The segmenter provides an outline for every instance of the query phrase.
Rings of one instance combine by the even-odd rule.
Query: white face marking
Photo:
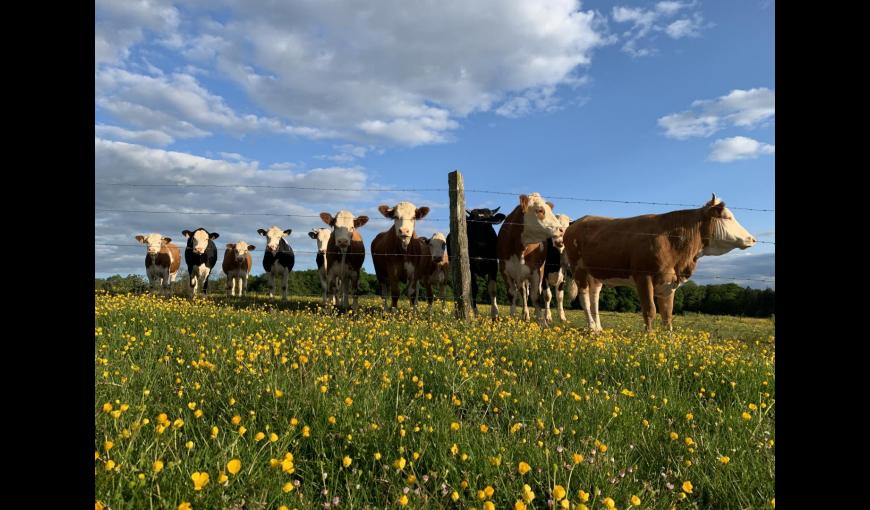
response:
[[[394,209],[394,227],[396,234],[401,240],[403,248],[407,248],[414,233],[416,220],[416,206],[409,202],[400,202]]]
[[[552,210],[540,194],[536,193],[529,194],[529,198],[528,206],[524,215],[524,227],[522,235],[522,242],[525,244],[530,244],[542,242],[548,238],[558,234],[561,225],[553,213]]]
[[[556,235],[552,237],[554,245],[559,252],[563,252],[564,248],[564,241],[563,236],[570,223],[570,217],[564,214],[555,215],[559,223],[560,228]]]
[[[245,241],[240,241],[234,244],[234,248],[235,256],[237,260],[244,260],[245,256],[248,252],[248,245]]]
[[[193,235],[193,251],[198,254],[204,253],[208,246],[209,239],[209,235],[203,230],[197,230]]]
[[[278,249],[279,243],[281,239],[287,235],[283,230],[275,226],[271,226],[266,233],[267,243],[267,250],[275,253]]]
[[[428,241],[429,250],[433,258],[440,261],[446,252],[446,238],[444,234],[440,232],[436,232]]]
[[[721,255],[729,252],[736,248],[743,249],[749,248],[755,244],[756,240],[736,219],[731,211],[727,207],[723,209],[722,218],[712,218],[712,231],[708,246],[703,251],[703,255]]]
[[[337,213],[334,220],[334,233],[336,245],[343,251],[349,247],[352,240],[353,233],[355,229],[354,224],[354,215],[348,211],[342,210]]]
[[[148,234],[144,236],[143,244],[147,244],[147,254],[155,254],[159,253],[162,247],[163,240],[163,236],[159,234],[154,233],[152,234]]]
[[[318,252],[322,253],[326,253],[327,248],[328,244],[332,231],[328,228],[321,228],[315,230],[316,234],[316,240],[317,248]]]

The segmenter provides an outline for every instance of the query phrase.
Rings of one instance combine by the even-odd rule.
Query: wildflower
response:
[[[459,493],[455,491],[453,491],[451,495],[451,500],[454,502],[458,501],[460,497]]]
[[[527,508],[526,504],[521,500],[517,500],[514,505],[514,509],[517,510],[526,510]]]
[[[302,432],[303,437],[309,437],[310,435],[310,427],[308,426],[304,426]]]
[[[294,490],[295,488],[294,484],[291,482],[287,482],[282,486],[282,490],[284,493],[288,493]]]
[[[116,463],[112,460],[108,460],[106,463],[105,468],[107,471],[111,471],[116,465]]]
[[[578,498],[579,498],[581,502],[588,502],[590,495],[589,493],[579,489],[578,494]]]
[[[182,419],[178,418],[172,423],[173,428],[178,429],[182,428],[184,424],[184,422]]]
[[[398,458],[395,462],[394,460],[393,467],[399,470],[401,470],[405,468],[407,460],[402,457]]]
[[[485,487],[484,492],[487,497],[490,498],[492,497],[494,493],[494,489],[493,487],[488,485],[488,486]]]
[[[635,506],[639,506],[641,503],[641,501],[639,497],[635,495],[632,495],[630,499],[630,501],[631,505]]]
[[[342,461],[344,467],[347,468],[352,464],[352,460],[349,456],[345,456]]]
[[[279,437],[276,433],[272,432],[269,437],[271,443],[272,442],[277,442],[279,438]]]
[[[489,429],[489,427],[485,424],[481,424],[480,427],[480,431],[483,433],[487,433]]]
[[[452,422],[450,426],[450,427],[452,431],[456,431],[460,430],[460,424],[456,422]]]
[[[231,423],[235,426],[239,425],[241,421],[241,417],[239,415],[235,415],[231,420]]]
[[[408,495],[403,495],[399,498],[398,502],[401,506],[405,506],[408,504],[409,500],[407,496]]]
[[[671,440],[677,440],[679,437],[679,435],[675,432],[671,432],[669,436]]]
[[[344,401],[345,405],[349,407],[353,404],[353,400],[349,397],[346,397]]]
[[[223,484],[228,481],[228,478],[226,474],[222,471],[219,474],[217,482],[220,484]]]
[[[243,426],[241,426],[240,428],[239,426],[238,432],[240,436],[243,436],[247,430],[247,428]]]
[[[189,450],[193,448],[194,446],[194,445],[193,441],[188,441],[185,443],[185,447]]]
[[[192,505],[188,502],[182,502],[177,508],[177,510],[192,510]]]
[[[526,484],[523,485],[522,494],[523,500],[527,503],[531,503],[531,501],[535,499],[535,495],[530,486]]]
[[[616,509],[615,502],[612,498],[608,497],[607,497],[602,500],[602,502],[608,510],[614,510]]]
[[[380,452],[376,452],[374,455],[374,459],[377,461],[381,460],[382,456]]]
[[[518,465],[518,470],[519,474],[523,475],[527,473],[531,468],[530,465],[525,462],[520,462]]]
[[[723,465],[727,465],[730,461],[730,457],[726,456],[721,456],[720,455],[719,460]]]
[[[199,492],[209,481],[209,477],[208,473],[202,472],[195,472],[190,476],[194,484],[194,489]]]
[[[483,505],[483,510],[495,510],[495,506],[493,502],[491,501],[486,501]]]
[[[152,470],[155,474],[158,473],[163,470],[164,464],[165,463],[161,460],[156,460],[152,465]]]
[[[747,412],[743,412],[741,416],[744,421],[748,421],[751,420],[752,416],[752,415]]]
[[[576,465],[581,463],[584,459],[583,455],[582,455],[578,453],[574,453],[572,456],[573,463]]]
[[[689,481],[684,481],[682,485],[682,491],[686,493],[691,494],[693,490],[693,486],[691,482]]]
[[[213,426],[211,430],[211,438],[214,439],[218,436],[219,432],[219,428],[217,426]]]
[[[240,471],[241,467],[241,461],[238,459],[233,459],[228,462],[226,466],[227,470],[230,474],[235,475]]]
[[[553,489],[553,495],[554,499],[558,502],[565,498],[566,494],[566,491],[564,487],[560,485],[556,485]]]

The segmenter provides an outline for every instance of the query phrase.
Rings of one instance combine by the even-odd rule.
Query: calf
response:
[[[276,283],[282,280],[282,298],[286,300],[288,291],[289,275],[295,263],[295,256],[293,250],[283,238],[291,234],[292,229],[282,230],[276,226],[272,226],[267,230],[261,228],[256,231],[267,239],[267,244],[263,259],[263,267],[271,282],[270,299],[276,292]]]
[[[330,299],[328,296],[328,281],[327,277],[328,271],[327,248],[332,232],[330,228],[321,228],[317,229],[312,229],[308,234],[310,238],[316,241],[317,247],[316,263],[321,286],[323,292],[322,296],[324,305],[330,304]],[[335,304],[334,295],[331,300],[331,304]]]
[[[186,230],[182,231],[183,236],[188,239],[185,251],[185,259],[188,269],[190,283],[191,297],[195,298],[200,288],[203,294],[207,294],[209,276],[217,261],[217,249],[213,240],[220,236],[217,232],[210,233],[201,227],[193,231]]]
[[[496,250],[497,236],[494,227],[506,219],[504,213],[498,213],[499,207],[493,210],[482,208],[467,211],[466,225],[471,278],[471,302],[475,315],[477,315],[477,297],[478,289],[477,278],[482,276],[487,282],[487,286],[491,304],[490,314],[493,319],[498,318],[497,291],[497,277],[499,269]],[[447,235],[448,256],[451,243],[451,234]]]
[[[246,290],[248,277],[251,271],[252,265],[252,261],[250,251],[254,250],[255,246],[240,241],[234,244],[227,244],[222,266],[223,271],[227,277],[227,291],[228,295],[241,297]]]
[[[700,208],[616,219],[596,216],[584,216],[569,226],[564,235],[565,248],[573,276],[571,291],[573,298],[579,288],[589,328],[594,332],[602,331],[598,310],[598,297],[603,284],[634,287],[638,292],[646,331],[651,332],[657,306],[665,326],[672,331],[673,300],[676,289],[689,279],[700,257],[721,255],[736,248],[745,249],[755,245],[756,239],[742,227],[722,201],[713,195],[712,199]]]
[[[417,284],[421,276],[420,268],[429,262],[423,259],[430,257],[428,246],[417,238],[415,231],[416,220],[424,218],[429,212],[429,207],[415,207],[412,203],[402,201],[392,208],[386,205],[380,205],[378,209],[383,216],[394,221],[393,226],[386,231],[378,234],[371,243],[372,258],[384,301],[385,311],[397,309],[400,283],[407,283],[407,293],[413,309],[416,310],[417,300]],[[388,294],[391,298],[391,308],[387,302]]]
[[[567,259],[564,253],[564,239],[562,234],[547,239],[546,244],[546,256],[544,265],[542,298],[545,312],[545,319],[549,324],[552,320],[550,305],[552,297],[551,286],[555,291],[560,322],[567,322],[563,306],[565,277],[567,273],[568,266]],[[570,218],[566,215],[560,214],[556,216],[562,226],[563,231],[570,225]]]
[[[539,299],[543,278],[543,271],[546,254],[545,241],[549,238],[563,233],[561,224],[552,212],[553,204],[544,200],[538,192],[530,195],[520,195],[519,199],[520,203],[507,217],[499,232],[497,240],[497,255],[499,266],[506,283],[508,294],[511,299],[511,316],[515,313],[517,296],[522,299],[524,321],[529,319],[528,300],[530,292],[535,309],[536,320],[543,326],[547,325],[545,316],[541,314]]]
[[[155,292],[161,285],[166,296],[171,292],[171,284],[175,281],[181,260],[180,251],[178,246],[172,243],[170,238],[163,237],[159,234],[136,235],[135,238],[139,243],[147,245],[147,252],[145,260],[146,273],[152,288]]]
[[[447,242],[444,234],[440,232],[436,232],[431,238],[419,237],[420,240],[428,245],[430,256],[428,267],[423,268],[425,272],[422,282],[427,292],[427,298],[430,310],[433,305],[435,290],[440,291],[443,310],[446,306],[446,300],[447,288],[451,277],[449,265],[449,260],[447,252]]]
[[[354,217],[353,213],[343,210],[333,216],[329,213],[324,212],[320,214],[321,219],[333,228],[326,250],[327,284],[333,304],[337,301],[336,295],[340,291],[342,296],[341,301],[343,308],[348,309],[348,296],[352,294],[354,314],[358,309],[358,284],[360,272],[365,258],[365,248],[363,239],[357,230],[368,222],[369,218],[365,216]]]

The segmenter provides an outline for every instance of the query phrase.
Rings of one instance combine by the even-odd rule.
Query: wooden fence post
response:
[[[450,206],[450,230],[451,234],[450,259],[456,315],[458,319],[469,320],[471,316],[471,296],[470,285],[471,281],[470,264],[468,256],[468,249],[467,230],[465,212],[464,187],[462,174],[457,170],[448,174]]]

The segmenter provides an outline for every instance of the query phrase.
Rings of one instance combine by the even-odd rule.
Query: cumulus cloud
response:
[[[98,138],[95,142],[95,244],[96,274],[144,273],[144,250],[137,246],[98,246],[102,244],[135,244],[134,235],[156,232],[182,242],[181,230],[201,227],[221,233],[219,248],[230,242],[242,240],[259,247],[263,242],[256,229],[273,225],[294,230],[289,243],[298,251],[313,251],[315,247],[306,234],[311,228],[323,226],[318,213],[346,209],[358,214],[367,214],[372,219],[362,232],[366,243],[391,223],[376,212],[378,203],[395,203],[403,199],[441,208],[444,204],[434,204],[412,193],[374,192],[363,193],[343,190],[385,186],[371,183],[364,168],[356,166],[331,166],[296,172],[293,164],[279,164],[266,168],[240,154],[228,153],[217,159]],[[298,269],[313,269],[315,256],[301,253],[297,256]],[[101,183],[150,184],[171,185],[162,187],[109,186]],[[262,250],[253,252],[256,273],[262,272]],[[162,214],[134,212],[108,212],[104,210],[166,212]],[[204,186],[175,186],[179,184],[199,184]],[[226,185],[232,187],[218,188],[212,185]]]
[[[750,138],[742,136],[736,136],[715,141],[711,146],[712,150],[709,156],[710,161],[723,162],[729,162],[744,159],[754,159],[761,155],[774,155],[776,146],[762,143]]]
[[[161,131],[155,130],[142,130],[138,131],[121,128],[117,126],[98,124],[95,127],[95,135],[104,138],[127,141],[142,144],[161,146],[165,146],[175,142],[173,137]]]
[[[705,24],[703,17],[699,11],[689,12],[697,6],[697,2],[661,1],[649,9],[637,7],[615,6],[612,11],[612,20],[620,24],[630,24],[629,28],[623,33],[621,38],[624,42],[622,47],[623,51],[634,57],[642,57],[657,54],[657,49],[650,45],[658,33],[664,33],[669,37],[676,39],[687,37],[699,37],[702,29],[709,28],[713,24]],[[678,15],[683,15],[677,20],[669,21]]]
[[[741,127],[751,129],[775,117],[775,92],[767,88],[754,88],[747,90],[735,89],[728,94],[712,100],[697,100],[692,103],[692,109],[664,116],[658,119],[658,125],[665,130],[665,136],[677,139],[684,139],[692,137],[707,137],[726,127]]]
[[[180,19],[179,13],[170,0],[95,0],[95,65],[120,63],[129,56],[130,47],[144,39],[146,31],[156,34],[167,34],[177,29]]]

